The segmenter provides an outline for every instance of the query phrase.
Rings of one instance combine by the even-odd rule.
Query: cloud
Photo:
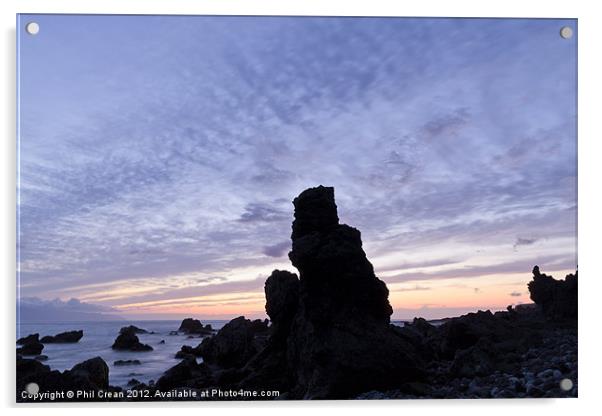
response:
[[[18,322],[60,322],[83,321],[111,320],[122,319],[117,315],[117,311],[111,307],[82,302],[78,299],[72,298],[66,301],[58,299],[50,300],[45,300],[35,297],[25,297],[17,300],[17,310]]]
[[[281,257],[289,251],[291,247],[291,242],[287,240],[277,244],[269,246],[264,247],[262,252],[266,255],[272,257]]]
[[[470,278],[501,274],[523,273],[528,276],[534,265],[539,264],[543,270],[555,268],[566,269],[571,269],[575,268],[575,261],[566,255],[553,255],[551,256],[542,256],[538,258],[524,259],[514,261],[483,266],[469,266],[453,268],[445,270],[429,272],[412,272],[404,273],[384,278],[387,283],[392,283],[419,280],[435,280],[457,278]]]
[[[516,250],[518,246],[524,246],[531,245],[538,241],[538,239],[536,238],[525,238],[517,237],[517,238],[513,246],[514,249]]]
[[[522,296],[522,293],[515,291],[514,291],[509,294],[512,297],[518,297]]]
[[[398,292],[417,291],[427,291],[432,289],[429,287],[417,285],[416,285],[412,287],[404,287],[392,289],[391,291]]]
[[[265,222],[282,221],[290,218],[290,214],[272,207],[266,204],[258,203],[250,203],[245,207],[245,211],[240,217],[239,221],[244,222]]]

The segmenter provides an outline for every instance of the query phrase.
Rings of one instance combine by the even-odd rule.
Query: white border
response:
[[[438,0],[423,1],[291,0],[222,0],[208,1],[196,0],[0,0],[3,52],[0,66],[2,86],[1,117],[4,130],[1,153],[1,179],[2,213],[0,217],[3,295],[4,325],[4,341],[2,345],[2,374],[0,384],[2,403],[10,413],[21,410],[30,413],[36,406],[43,412],[62,414],[81,413],[83,408],[92,414],[105,413],[109,409],[138,407],[145,413],[164,414],[167,408],[178,408],[175,412],[237,413],[247,415],[271,413],[304,414],[326,408],[352,414],[364,414],[372,409],[393,414],[399,412],[417,412],[428,414],[464,415],[544,413],[563,415],[592,413],[600,408],[597,398],[602,378],[598,309],[602,276],[602,265],[600,261],[600,216],[602,212],[600,187],[602,156],[600,149],[601,73],[601,64],[602,16],[595,10],[596,1],[549,0],[544,2],[508,0],[504,1]],[[229,403],[195,403],[94,404],[14,406],[14,389],[15,283],[15,184],[16,177],[15,128],[15,14],[19,13],[80,13],[289,15],[408,16],[493,17],[550,17],[579,19],[579,260],[580,275],[579,400],[507,400],[371,402],[343,402]]]

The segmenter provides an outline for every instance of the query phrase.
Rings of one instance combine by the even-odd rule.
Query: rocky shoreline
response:
[[[33,401],[21,393],[33,381],[44,391],[84,386],[94,391],[116,393],[97,395],[89,400],[186,400],[361,399],[577,397],[577,272],[560,281],[544,274],[535,265],[529,289],[534,304],[499,312],[481,311],[446,320],[436,327],[420,317],[402,327],[390,324],[391,311],[386,284],[377,277],[362,248],[361,234],[357,229],[339,223],[333,188],[319,187],[306,190],[293,201],[295,207],[290,258],[300,275],[282,270],[274,270],[265,283],[267,321],[235,318],[218,331],[192,318],[185,319],[179,328],[165,335],[181,332],[200,337],[198,346],[185,345],[173,354],[181,362],[169,369],[155,382],[146,384],[130,379],[128,390],[108,385],[108,365],[98,356],[61,373],[25,355],[39,355],[43,348],[37,333],[19,340],[20,347],[17,351],[17,401]],[[112,348],[141,352],[152,351],[152,347],[141,343],[136,334],[145,333],[143,329],[131,326],[122,328]],[[278,391],[278,396],[244,397],[230,395],[208,397],[205,391]],[[71,335],[47,339],[80,339]],[[134,365],[135,360],[120,365]]]

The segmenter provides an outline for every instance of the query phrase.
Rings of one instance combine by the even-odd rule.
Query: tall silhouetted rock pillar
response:
[[[295,395],[307,398],[329,398],[346,397],[375,388],[385,388],[416,377],[418,360],[411,347],[390,328],[389,322],[392,309],[388,299],[388,290],[385,284],[375,276],[373,268],[362,248],[361,233],[356,229],[339,223],[333,188],[320,186],[303,191],[293,202],[295,209],[295,218],[292,228],[292,251],[288,254],[293,264],[299,271],[299,301],[288,340],[288,362],[296,372],[297,380]]]

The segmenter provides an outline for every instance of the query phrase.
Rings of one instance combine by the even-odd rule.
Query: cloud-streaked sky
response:
[[[305,188],[321,184],[334,186],[340,220],[361,230],[366,252],[377,273],[389,286],[395,317],[440,317],[480,308],[499,308],[529,300],[526,286],[533,264],[559,278],[576,269],[576,20],[109,16],[22,15],[19,29],[33,19],[41,25],[38,36],[20,35],[20,111],[19,240],[20,297],[75,299],[134,317],[222,317],[263,315],[263,282],[275,267],[295,271],[288,261],[293,198]],[[573,27],[575,38],[563,40],[558,33],[564,24]]]

